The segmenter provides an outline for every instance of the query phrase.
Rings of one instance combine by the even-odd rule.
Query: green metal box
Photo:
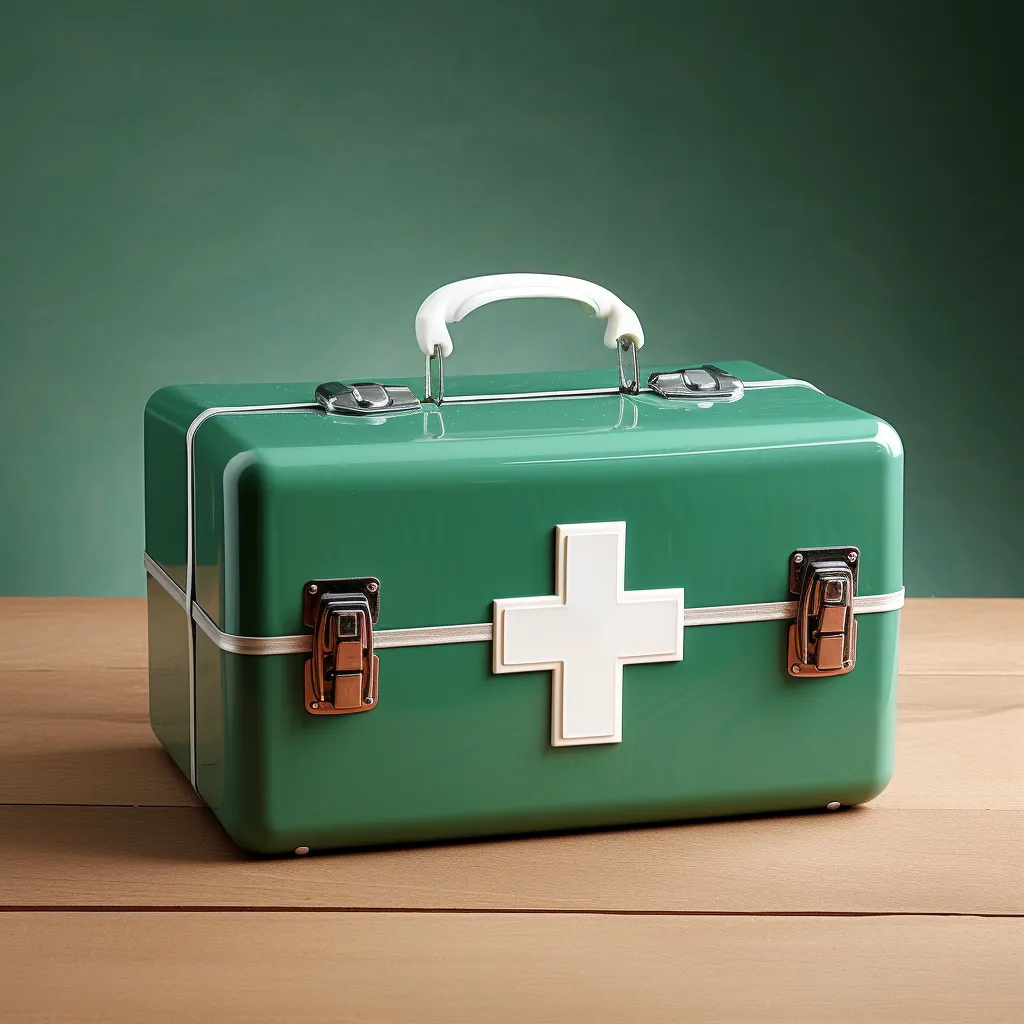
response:
[[[749,362],[656,371],[647,387],[620,365],[640,348],[642,333],[610,315],[621,371],[450,379],[442,401],[413,399],[413,380],[319,389],[313,384],[172,386],[153,394],[144,416],[151,723],[158,737],[233,838],[250,852],[271,853],[840,806],[868,801],[885,787],[892,770],[899,609],[902,604],[902,450],[896,431],[877,418]],[[446,347],[429,334],[420,347],[440,360]]]

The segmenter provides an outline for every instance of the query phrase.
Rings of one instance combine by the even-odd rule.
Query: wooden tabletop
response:
[[[0,992],[2,1021],[228,1019],[254,1021],[761,1021],[1024,1022],[1024,600],[909,600],[903,619],[896,776],[887,791],[866,807],[837,812],[275,860],[250,859],[232,846],[154,739],[147,722],[145,602],[132,600],[1,599],[0,606]]]

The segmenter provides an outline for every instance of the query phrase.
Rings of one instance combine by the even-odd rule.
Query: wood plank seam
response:
[[[513,915],[570,917],[581,916],[607,917],[754,918],[945,918],[1024,919],[1024,913],[1008,912],[906,911],[769,911],[659,910],[539,908],[391,907],[362,906],[339,907],[313,906],[166,905],[30,905],[0,906],[0,913],[58,913],[106,914],[179,913],[324,914],[421,915],[451,914],[473,916],[490,916]]]

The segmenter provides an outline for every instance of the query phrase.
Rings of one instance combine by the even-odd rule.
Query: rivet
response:
[[[791,666],[791,673],[797,674],[801,672],[801,665],[798,663],[793,663]]]
[[[308,593],[311,595],[315,595],[318,591],[318,587],[315,583],[311,583],[308,587]]]
[[[848,562],[853,563],[857,562],[858,555],[856,551],[850,551],[847,555]]]
[[[378,589],[378,583],[374,581],[371,581],[366,584],[365,590],[369,593],[376,593]]]
[[[320,705],[319,704],[319,703],[314,701],[309,704],[310,708],[314,710],[318,709]]]
[[[801,564],[804,560],[804,554],[798,552],[793,555],[793,560],[794,564]]]
[[[364,703],[368,705],[372,705],[375,699],[371,696],[366,696],[368,697],[364,698]]]
[[[841,807],[841,803],[838,801],[831,801],[826,805],[826,809],[830,811],[836,811]]]
[[[295,849],[295,854],[299,856],[307,855],[310,851],[308,847],[304,846],[300,846]]]

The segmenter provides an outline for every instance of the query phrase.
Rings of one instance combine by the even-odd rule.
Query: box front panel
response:
[[[250,848],[271,851],[787,809],[864,801],[882,789],[891,772],[898,612],[859,616],[857,667],[848,675],[802,682],[786,673],[786,622],[687,627],[681,662],[624,666],[621,743],[563,747],[551,746],[551,672],[494,675],[489,642],[380,650],[379,705],[367,713],[325,718],[304,711],[301,656],[262,658],[223,655],[223,725],[199,724],[223,732],[226,778],[218,812],[233,835]],[[581,523],[625,522],[625,590],[685,589],[685,607],[788,600],[788,556],[795,548],[849,544],[861,549],[860,593],[883,594],[900,589],[902,467],[887,434],[835,438],[806,444],[718,445],[681,451],[631,443],[622,424],[611,426],[592,458],[567,453],[559,434],[447,446],[444,459],[406,445],[385,465],[378,451],[353,449],[340,464],[337,449],[268,448],[231,464],[224,490],[225,613],[238,631],[258,635],[301,631],[302,582],[328,576],[375,576],[381,580],[381,629],[490,622],[494,600],[555,593],[555,527]]]

